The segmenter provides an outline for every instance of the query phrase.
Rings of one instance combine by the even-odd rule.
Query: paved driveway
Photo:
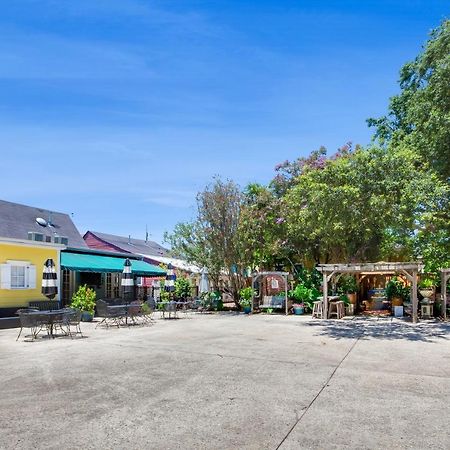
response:
[[[47,339],[31,343],[15,340],[17,330],[0,330],[0,448],[93,449],[196,449],[409,448],[450,448],[449,426],[450,414],[450,325],[435,323],[410,324],[388,319],[361,319],[324,322],[303,317],[227,315],[194,315],[191,319],[157,320],[154,326],[123,329],[94,329],[94,324],[84,324],[85,339]]]

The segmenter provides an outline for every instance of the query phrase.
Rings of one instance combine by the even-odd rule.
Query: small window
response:
[[[45,242],[50,243],[51,241],[51,236],[45,236]]]
[[[24,266],[11,266],[11,287],[12,289],[25,288],[25,275],[26,267]]]
[[[68,238],[66,237],[61,237],[61,244],[66,245],[68,245]]]
[[[42,242],[44,241],[44,235],[41,233],[32,232],[28,232],[28,240],[30,240]]]

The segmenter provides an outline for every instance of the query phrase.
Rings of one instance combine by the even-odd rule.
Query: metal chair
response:
[[[107,303],[103,300],[98,300],[96,303],[97,316],[101,317],[103,319],[96,325],[96,329],[100,325],[104,323],[108,329],[110,321],[119,327],[120,323],[124,316],[126,316],[126,311],[119,309],[109,309]]]
[[[170,320],[172,313],[174,318],[177,318],[177,307],[176,302],[172,301],[168,302],[164,305],[163,316],[165,319],[165,313],[168,313]]]
[[[38,333],[41,331],[42,327],[40,315],[35,313],[39,310],[33,309],[20,309],[15,313],[19,315],[20,323],[21,327],[18,335],[16,341],[18,340],[21,335],[23,328],[29,328],[31,333],[31,334],[27,336],[31,336],[32,340],[36,339]]]
[[[82,313],[80,310],[76,309],[72,309],[66,314],[66,319],[68,327],[68,331],[71,338],[73,339],[72,332],[72,327],[74,327],[75,331],[75,335],[80,334],[82,338],[83,336],[80,325]]]
[[[138,324],[138,319],[141,318],[144,320],[143,317],[141,305],[140,301],[136,300],[138,301],[132,301],[129,306],[127,310],[127,315],[129,319],[134,323],[132,324]]]

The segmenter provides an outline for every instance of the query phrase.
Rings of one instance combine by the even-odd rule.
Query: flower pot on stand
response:
[[[349,293],[347,294],[346,294],[351,305],[356,305],[357,299],[357,294],[355,293]]]
[[[430,299],[432,296],[434,291],[432,290],[434,289],[419,289],[419,293],[424,297],[424,300],[430,301]]]
[[[86,322],[91,322],[93,319],[94,315],[92,313],[85,311],[84,310],[81,314],[81,321]]]
[[[402,306],[403,304],[403,299],[399,297],[393,297],[391,301],[392,307],[398,306]]]

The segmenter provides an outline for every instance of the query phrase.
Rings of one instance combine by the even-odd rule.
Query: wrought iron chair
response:
[[[75,331],[74,332],[75,336],[78,334],[80,334],[82,338],[83,336],[80,325],[82,312],[80,310],[76,309],[69,309],[65,315],[65,319],[68,330],[69,335],[73,340],[73,336],[72,327],[73,327]]]
[[[35,309],[20,309],[15,313],[19,315],[20,325],[21,327],[18,335],[16,341],[18,340],[21,335],[23,328],[29,328],[31,333],[32,334],[25,336],[31,336],[32,340],[36,338],[38,333],[42,330],[42,321],[40,315],[35,313],[39,311]]]
[[[104,323],[109,328],[109,322],[112,322],[119,327],[121,321],[126,315],[126,311],[122,309],[115,309],[109,308],[106,302],[102,300],[97,300],[96,305],[97,315],[103,319],[96,325],[96,329],[100,325]]]

